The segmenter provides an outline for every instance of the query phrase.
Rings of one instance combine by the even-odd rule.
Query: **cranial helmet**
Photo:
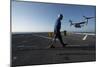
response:
[[[59,13],[58,18],[63,18],[63,16],[64,15],[60,14]]]

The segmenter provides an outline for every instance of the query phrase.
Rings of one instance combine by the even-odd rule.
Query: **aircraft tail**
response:
[[[88,17],[84,16],[83,15],[84,19],[88,19],[86,18]]]
[[[83,17],[85,21],[86,19],[86,26],[88,23],[88,17],[84,16]]]
[[[71,27],[73,25],[72,20],[69,20],[70,24]]]

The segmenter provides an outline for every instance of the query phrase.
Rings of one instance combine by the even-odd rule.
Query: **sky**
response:
[[[95,14],[96,10],[95,12],[96,7],[94,6],[85,5],[85,6],[80,5],[64,4],[45,3],[31,2],[24,2],[16,1],[12,1],[12,15],[11,13],[12,21],[12,32],[50,32],[54,31],[54,27],[58,14],[63,14],[63,19],[61,23],[62,23],[61,26],[61,31],[65,30],[69,31],[84,32],[95,32],[95,19],[93,19],[89,20],[89,23],[85,26],[81,28],[75,28],[74,26],[70,26],[69,19],[74,20],[72,21],[78,22],[82,21],[85,19],[81,16],[91,16],[95,17]]]

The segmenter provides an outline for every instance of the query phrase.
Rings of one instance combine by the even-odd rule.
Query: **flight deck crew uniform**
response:
[[[54,40],[54,41],[52,42],[56,42],[56,38],[58,38],[63,47],[65,47],[65,43],[64,45],[62,38],[60,31],[61,27],[61,21],[63,17],[63,16],[64,15],[60,14],[55,24],[54,31],[54,38],[53,36]],[[53,43],[52,43],[51,47],[53,47]]]

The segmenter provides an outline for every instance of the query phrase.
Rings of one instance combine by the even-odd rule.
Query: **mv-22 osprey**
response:
[[[70,20],[69,19],[70,25],[71,27],[72,25],[76,28],[80,28],[85,25],[84,24],[88,25],[86,24],[88,24],[88,20],[96,17],[90,17],[82,16],[84,17],[84,21],[79,22],[75,23],[71,23],[74,21]]]

